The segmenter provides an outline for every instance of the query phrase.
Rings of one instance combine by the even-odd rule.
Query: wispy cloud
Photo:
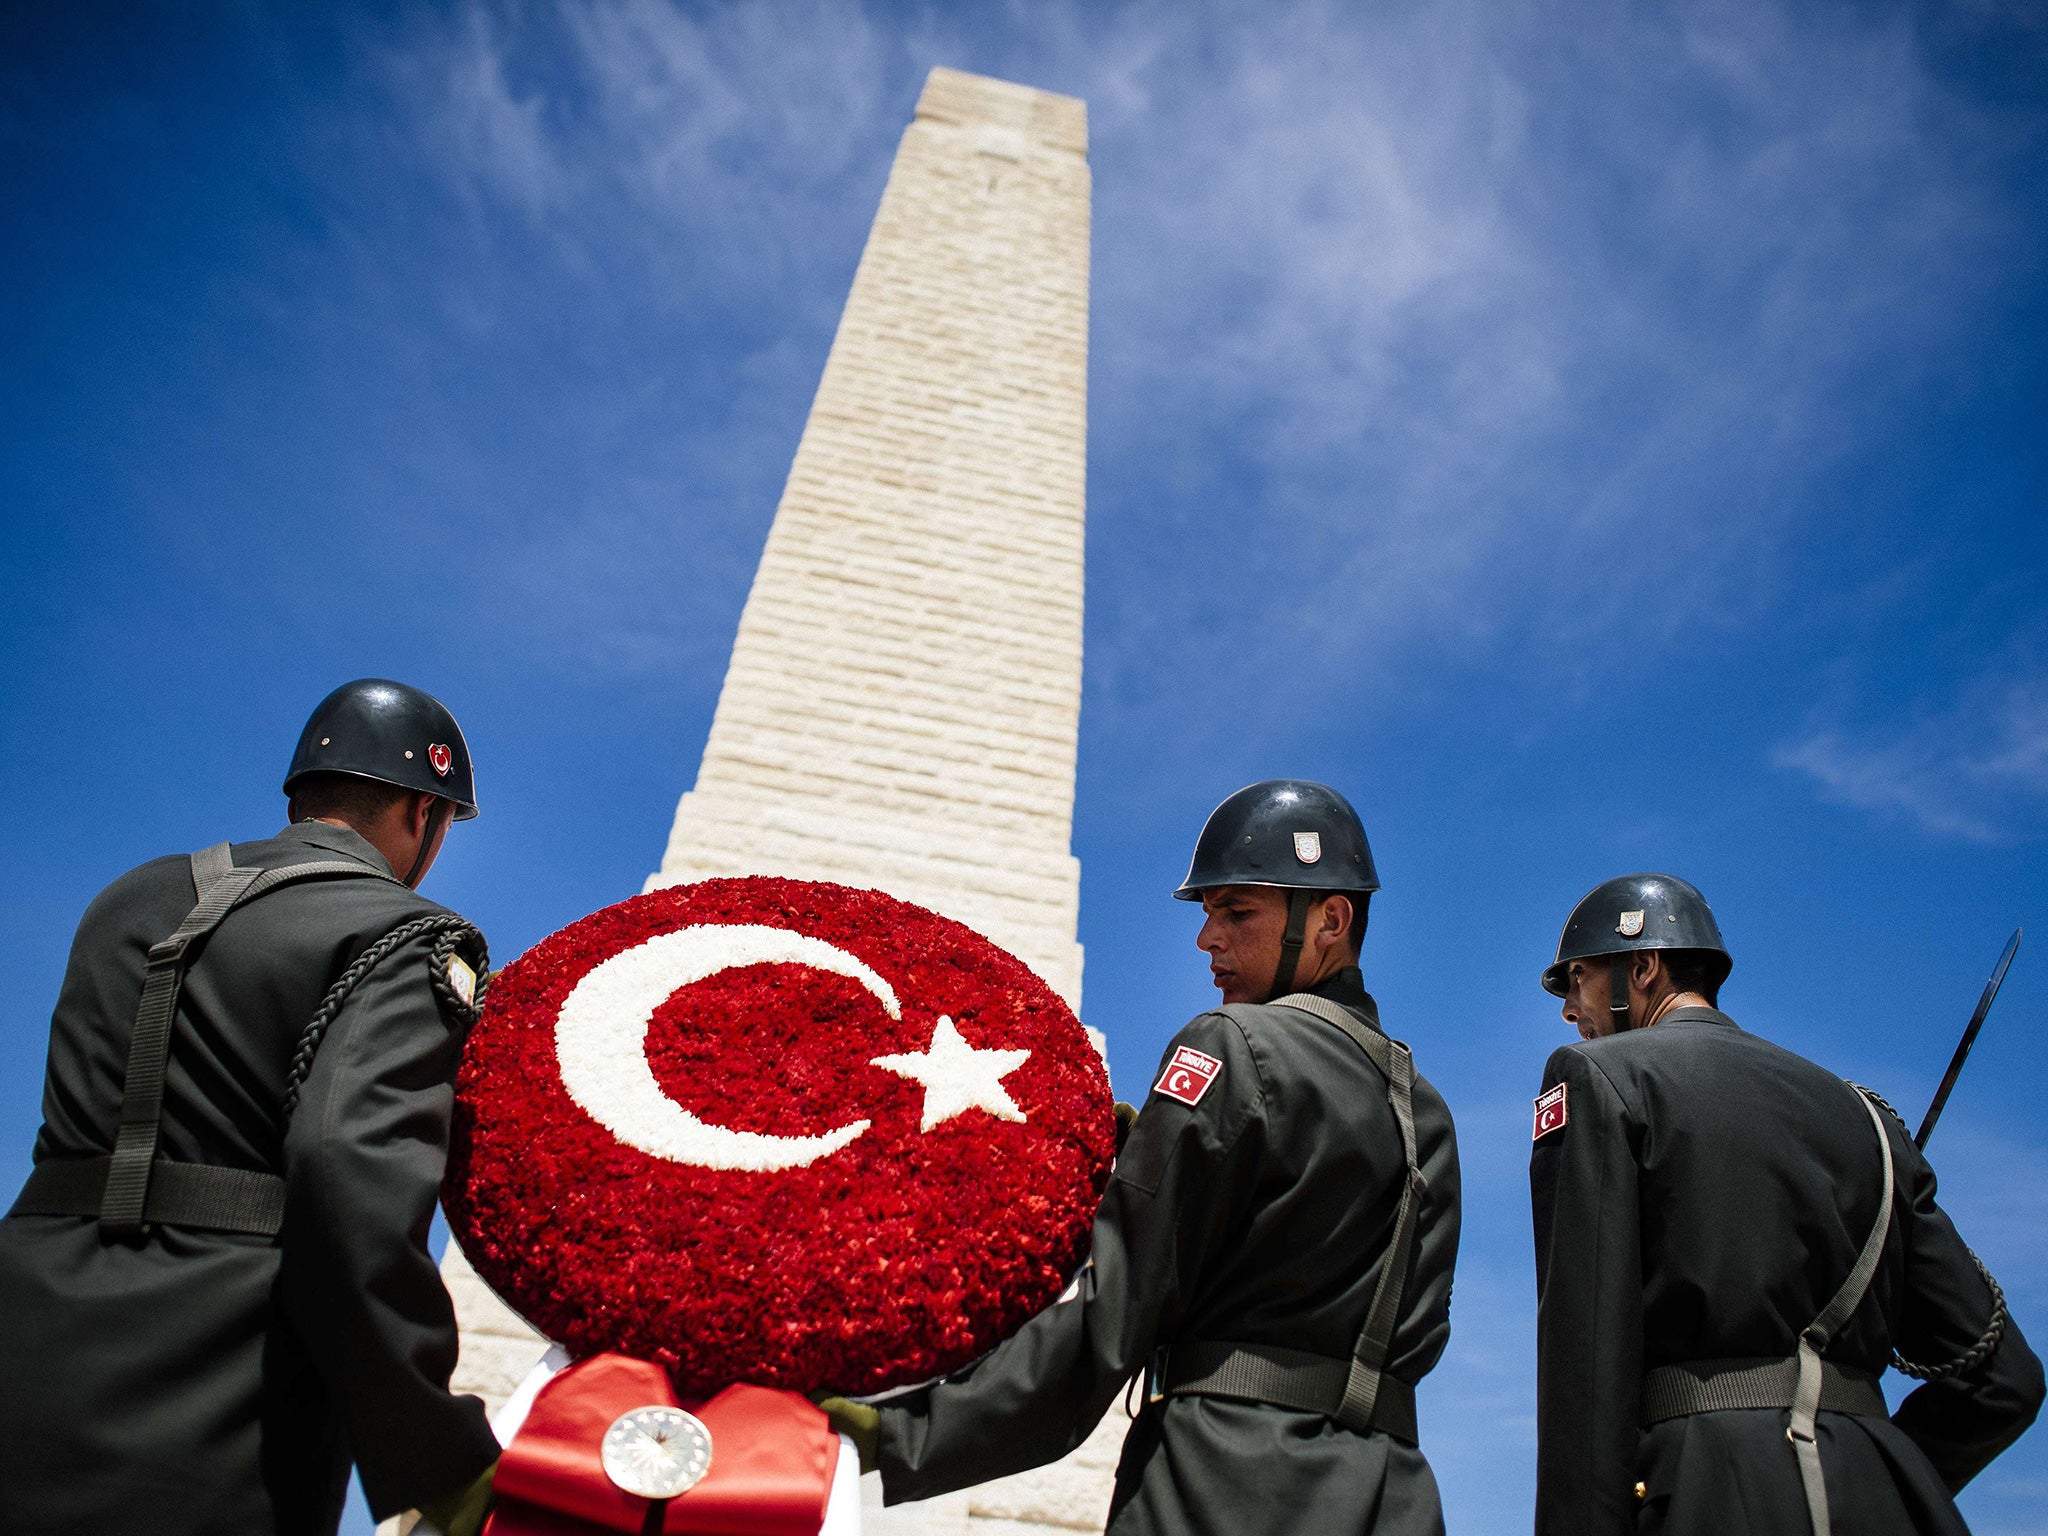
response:
[[[464,17],[466,35],[445,61],[444,94],[437,103],[439,123],[460,160],[492,190],[537,220],[563,205],[571,170],[561,159],[546,117],[549,99],[536,88],[518,92],[508,80],[496,23],[482,10],[470,10]]]
[[[1970,166],[1969,133],[1929,73],[1906,19],[1723,5],[1624,14],[1592,5],[1574,20],[1504,8],[1437,7],[1365,20],[1350,9],[1301,2],[1234,30],[1178,37],[1138,79],[1146,95],[1098,117],[1103,208],[1098,287],[1105,375],[1148,409],[1100,418],[1098,442],[1136,458],[1193,457],[1222,433],[1233,452],[1204,458],[1222,471],[1138,515],[1158,519],[1150,574],[1171,596],[1123,619],[1138,654],[1153,654],[1188,618],[1238,614],[1261,633],[1349,638],[1359,659],[1471,642],[1516,643],[1509,666],[1580,667],[1621,622],[1651,642],[1746,602],[1801,506],[1800,489],[1865,431],[1876,376],[1917,366],[1917,350],[1959,322],[1985,289],[1981,253],[2006,214]],[[1234,503],[1272,532],[1219,582],[1215,546],[1171,537],[1198,501]],[[1612,569],[1626,551],[1628,582],[1584,580],[1587,563]],[[1143,176],[1133,187],[1112,180],[1112,149]]]
[[[454,16],[423,16],[387,71],[418,157],[487,219],[495,209],[550,245],[565,277],[652,317],[719,315],[742,347],[791,359],[757,376],[807,396],[801,357],[822,354],[893,146],[925,68],[950,62],[1088,98],[1097,189],[1091,515],[1118,525],[1092,569],[1090,680],[1093,728],[1140,740],[1181,705],[1190,672],[1270,713],[1269,725],[1301,712],[1309,676],[1387,681],[1416,653],[1466,652],[1542,687],[1586,687],[1618,666],[1609,637],[1626,624],[1636,664],[1683,632],[1753,612],[1817,475],[1886,420],[1885,401],[2009,274],[2011,210],[1990,174],[2006,125],[1943,88],[1905,11],[1703,3],[1664,9],[1457,4],[1368,13],[1326,0],[1280,0],[1253,13],[1163,4],[930,7],[905,19],[847,0],[688,8],[654,0],[576,0],[525,8],[479,1]],[[765,406],[735,381],[733,410],[774,429],[729,451],[759,453],[769,483],[786,463],[788,409]],[[1816,736],[1801,761],[1839,768],[1843,792],[1880,797],[1912,775],[1850,768],[1849,745]],[[1245,659],[1297,641],[1320,649],[1299,686]],[[1587,580],[1625,555],[1630,582]]]
[[[1831,729],[1779,748],[1773,755],[1775,765],[1804,772],[1817,782],[1830,800],[1861,809],[1903,815],[1931,832],[1986,842],[1996,839],[1992,825],[1961,808],[1954,764],[1929,755],[1927,742],[1858,743]]]
[[[1823,728],[1781,745],[1772,756],[1776,765],[1808,774],[1831,801],[1904,819],[1933,834],[1986,843],[2002,842],[2036,829],[2048,808],[2048,671],[2034,669],[1982,679],[1945,708],[1926,710],[1907,723],[1886,728]]]
[[[884,33],[859,6],[838,0],[689,9],[657,0],[570,0],[541,8],[475,3],[450,16],[427,16],[383,64],[415,151],[463,195],[516,208],[554,240],[563,265],[626,281],[619,300],[688,307],[762,296],[801,310],[823,302],[818,262],[837,262],[871,213],[895,130],[901,128],[904,67],[885,58]],[[621,257],[642,263],[629,275]]]

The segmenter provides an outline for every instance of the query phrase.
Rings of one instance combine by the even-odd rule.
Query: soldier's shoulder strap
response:
[[[1865,1099],[1891,1116],[1910,1137],[1911,1132],[1902,1115],[1887,1099],[1875,1090],[1863,1085],[1851,1082],[1850,1086],[1854,1087]]]
[[[1400,1135],[1405,1165],[1402,1188],[1380,1278],[1340,1385],[1326,1371],[1331,1362],[1315,1357],[1235,1346],[1198,1346],[1174,1373],[1179,1378],[1168,1391],[1244,1397],[1326,1414],[1356,1432],[1386,1428],[1414,1442],[1412,1389],[1385,1374],[1414,1243],[1424,1182],[1419,1165],[1413,1111],[1414,1064],[1408,1047],[1367,1026],[1341,1005],[1310,993],[1291,993],[1266,1005],[1292,1008],[1332,1024],[1354,1042],[1383,1076]]]
[[[313,878],[393,878],[365,864],[350,860],[312,860],[266,869],[237,866],[225,841],[190,855],[189,864],[197,901],[175,930],[150,948],[126,1064],[115,1147],[108,1159],[51,1160],[38,1164],[14,1209],[15,1213],[97,1215],[103,1236],[131,1239],[155,1221],[270,1236],[282,1220],[283,1180],[254,1170],[161,1162],[157,1156],[170,1041],[182,984],[193,946],[213,931],[229,913],[288,884]]]
[[[262,870],[234,865],[231,846],[223,841],[193,854],[189,862],[198,900],[176,931],[150,949],[127,1062],[116,1144],[109,1163],[100,1212],[101,1230],[106,1236],[133,1236],[143,1227],[161,1120],[170,1038],[191,946],[211,933],[229,913],[288,884],[314,878],[391,878],[355,860],[312,860]]]
[[[1417,1161],[1412,1108],[1412,1091],[1415,1074],[1410,1047],[1361,1022],[1351,1010],[1338,1003],[1311,993],[1292,993],[1276,999],[1269,1006],[1284,1006],[1311,1014],[1337,1027],[1358,1046],[1388,1082],[1390,1102],[1394,1107],[1408,1164],[1414,1166]]]
[[[1855,1089],[1880,1146],[1881,1190],[1877,1214],[1851,1269],[1828,1302],[1800,1334],[1794,1357],[1745,1368],[1715,1371],[1678,1365],[1657,1367],[1646,1376],[1643,1395],[1644,1422],[1738,1408],[1788,1407],[1788,1433],[1801,1479],[1812,1536],[1831,1536],[1831,1515],[1818,1447],[1817,1415],[1825,1409],[1883,1417],[1885,1404],[1873,1378],[1863,1381],[1822,1358],[1836,1334],[1859,1307],[1876,1272],[1893,1219],[1895,1168],[1889,1140],[1874,1095]]]
[[[1817,1415],[1821,1408],[1825,1372],[1822,1355],[1837,1332],[1860,1305],[1877,1268],[1893,1219],[1895,1169],[1890,1144],[1879,1110],[1870,1097],[1858,1090],[1858,1102],[1867,1114],[1881,1153],[1881,1194],[1877,1215],[1851,1270],[1829,1302],[1799,1336],[1795,1382],[1787,1433],[1795,1451],[1814,1536],[1831,1536],[1831,1518],[1817,1442]]]

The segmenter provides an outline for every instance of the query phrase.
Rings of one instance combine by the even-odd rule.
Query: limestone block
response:
[[[967,1494],[957,1493],[919,1502],[886,1506],[882,1502],[881,1480],[878,1474],[868,1474],[861,1479],[863,1536],[968,1536],[971,1529]]]
[[[977,1487],[969,1492],[970,1536],[1012,1536],[1015,1531],[1028,1530],[1039,1536],[1048,1528],[1100,1532],[1107,1517],[1117,1463],[1131,1421],[1119,1403],[1084,1443],[1060,1463]]]
[[[441,1276],[453,1299],[460,1333],[460,1356],[451,1384],[455,1391],[478,1394],[494,1413],[538,1361],[547,1348],[547,1341],[509,1309],[473,1270],[452,1238],[441,1263]]]
[[[1101,1531],[1106,1520],[1117,1460],[1130,1421],[1120,1405],[1112,1409],[1087,1442],[1062,1462],[936,1499],[886,1507],[881,1504],[880,1478],[872,1474],[862,1479],[864,1531],[874,1536],[1046,1536],[1053,1531]]]

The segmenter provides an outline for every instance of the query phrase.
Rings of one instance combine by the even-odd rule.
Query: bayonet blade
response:
[[[1923,1150],[1955,1084],[2001,986],[2021,939],[2021,929],[2015,929],[1987,983],[1915,1138],[1915,1146]]]

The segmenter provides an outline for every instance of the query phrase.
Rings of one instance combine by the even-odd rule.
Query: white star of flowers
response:
[[[923,1084],[925,1091],[920,1131],[925,1132],[970,1109],[981,1109],[999,1119],[1021,1122],[1027,1118],[1001,1084],[1001,1079],[1019,1068],[1030,1057],[1030,1050],[975,1049],[964,1041],[949,1015],[939,1016],[926,1053],[885,1055],[870,1059],[872,1065]]]

